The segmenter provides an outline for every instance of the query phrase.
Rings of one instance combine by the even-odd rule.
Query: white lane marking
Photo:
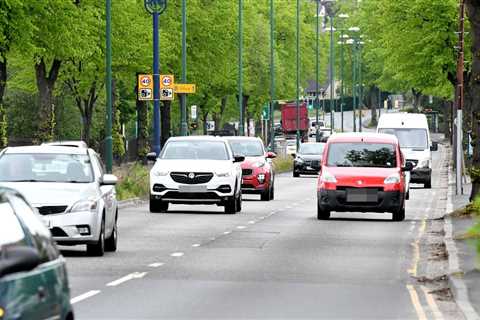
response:
[[[211,237],[210,240],[213,241],[217,239],[215,237]]]
[[[119,279],[113,281],[107,284],[106,286],[117,286],[125,282],[135,279],[139,279],[144,277],[147,273],[148,272],[135,272],[130,274],[129,274]]]
[[[240,229],[244,229],[247,227],[245,226],[238,226],[235,228]]]
[[[233,231],[227,231],[223,232],[223,234],[227,235],[231,233]]]
[[[175,252],[171,254],[170,255],[170,256],[175,257],[180,257],[184,256],[184,253],[182,252]]]
[[[294,207],[290,206],[287,206],[286,209],[292,209]]]
[[[247,224],[255,224],[256,222],[252,220],[247,222],[249,223]]]
[[[258,219],[262,220],[266,218],[266,217],[267,216],[263,216]]]
[[[439,309],[432,295],[427,289],[426,287],[422,285],[421,288],[424,293],[428,304],[431,309],[434,316],[436,320],[442,320],[444,319],[442,314]]]
[[[149,267],[156,268],[164,265],[164,263],[160,262],[156,262],[158,263],[152,263],[148,265]]]
[[[85,293],[71,299],[70,303],[73,304],[77,303],[84,300],[94,296],[100,293],[102,291],[98,290],[92,290]]]
[[[406,286],[408,290],[410,295],[411,301],[414,307],[417,314],[418,319],[421,320],[427,320],[426,314],[425,313],[421,305],[418,295],[416,291],[412,285],[408,285]]]
[[[197,244],[193,244],[192,247],[200,247],[200,244],[196,243]]]

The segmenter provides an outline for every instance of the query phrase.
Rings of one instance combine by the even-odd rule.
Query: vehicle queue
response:
[[[88,255],[102,256],[105,251],[116,251],[118,238],[117,222],[120,216],[115,188],[117,177],[106,173],[100,156],[82,142],[64,142],[24,147],[8,147],[0,152],[0,311],[0,319],[31,318],[32,313],[45,318],[73,319],[64,259],[55,244],[66,245],[86,244]],[[388,115],[388,119],[380,119],[378,133],[340,133],[331,135],[325,143],[304,143],[292,155],[294,159],[293,176],[297,178],[301,174],[318,174],[316,211],[318,220],[328,219],[332,212],[379,212],[391,213],[393,222],[405,220],[405,202],[409,197],[409,182],[422,182],[427,189],[431,187],[431,152],[438,148],[430,138],[427,124],[422,115],[398,114]],[[154,163],[150,173],[150,187],[149,209],[151,213],[166,213],[172,204],[205,204],[222,206],[226,215],[242,212],[242,194],[259,194],[262,201],[273,201],[276,177],[273,162],[277,154],[267,151],[261,139],[252,137],[191,136],[170,138],[158,156],[152,152],[147,159]]]

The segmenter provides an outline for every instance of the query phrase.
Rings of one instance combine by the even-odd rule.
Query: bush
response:
[[[118,199],[123,200],[134,198],[147,198],[149,193],[149,168],[138,163],[121,167],[115,169],[114,173],[118,176],[119,182],[116,187]]]
[[[279,173],[288,172],[293,170],[293,161],[292,157],[286,156],[279,156],[273,160],[273,165],[275,169],[276,172]]]

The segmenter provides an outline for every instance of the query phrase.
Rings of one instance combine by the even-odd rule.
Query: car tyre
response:
[[[269,187],[267,190],[262,191],[261,196],[261,201],[269,201],[271,198],[271,194],[270,196],[271,191]]]
[[[103,256],[105,251],[105,225],[104,216],[102,219],[100,232],[99,239],[96,243],[92,244],[87,244],[87,254],[90,256]]]
[[[273,183],[270,191],[270,200],[274,200],[274,186]]]
[[[149,206],[150,212],[153,213],[164,213],[168,211],[169,203],[164,201],[152,199],[150,199]]]
[[[232,196],[225,204],[224,210],[225,214],[235,214],[237,211],[237,200],[235,196]]]
[[[408,200],[410,199],[410,195],[409,190],[406,194],[405,199]]]
[[[113,228],[112,233],[109,238],[108,237],[105,241],[105,251],[114,252],[117,250],[118,234],[117,223],[118,211],[115,217],[115,219]]]
[[[324,210],[322,210],[320,206],[317,205],[317,219],[320,220],[328,220],[330,217],[330,211]]]
[[[294,170],[293,173],[293,177],[295,177],[295,178],[300,176],[300,174]]]
[[[429,189],[433,188],[432,187],[431,182],[431,177],[429,177],[429,178],[424,184],[424,188]]]
[[[393,212],[392,216],[392,220],[397,222],[402,221],[405,219],[405,207],[402,207],[402,208],[394,212]]]

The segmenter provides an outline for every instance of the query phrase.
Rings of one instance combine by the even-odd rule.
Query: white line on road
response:
[[[98,290],[92,290],[85,293],[71,299],[70,303],[73,304],[77,303],[84,300],[94,296],[100,293],[102,291]]]
[[[164,265],[164,263],[160,262],[156,262],[158,263],[152,263],[148,265],[149,267],[156,268]]]
[[[223,232],[223,234],[227,235],[231,233],[233,231],[227,231]]]
[[[148,272],[135,272],[130,274],[129,274],[119,279],[113,281],[107,284],[106,286],[117,286],[125,282],[135,279],[139,279],[144,277],[147,273]]]
[[[238,226],[235,228],[240,229],[244,229],[247,227],[245,226]]]
[[[418,295],[416,291],[412,285],[408,285],[406,286],[409,292],[411,300],[417,314],[419,320],[427,320],[426,314],[425,313],[421,305]]]
[[[442,320],[444,319],[442,314],[439,309],[432,295],[425,286],[421,286],[421,288],[425,295],[427,302],[433,313],[436,320]]]
[[[252,220],[247,222],[249,223],[247,224],[255,224],[256,222]]]
[[[200,244],[196,243],[197,244],[193,244],[192,247],[200,247]]]
[[[182,252],[175,252],[171,254],[170,255],[170,256],[175,257],[180,257],[184,256],[184,253]]]

